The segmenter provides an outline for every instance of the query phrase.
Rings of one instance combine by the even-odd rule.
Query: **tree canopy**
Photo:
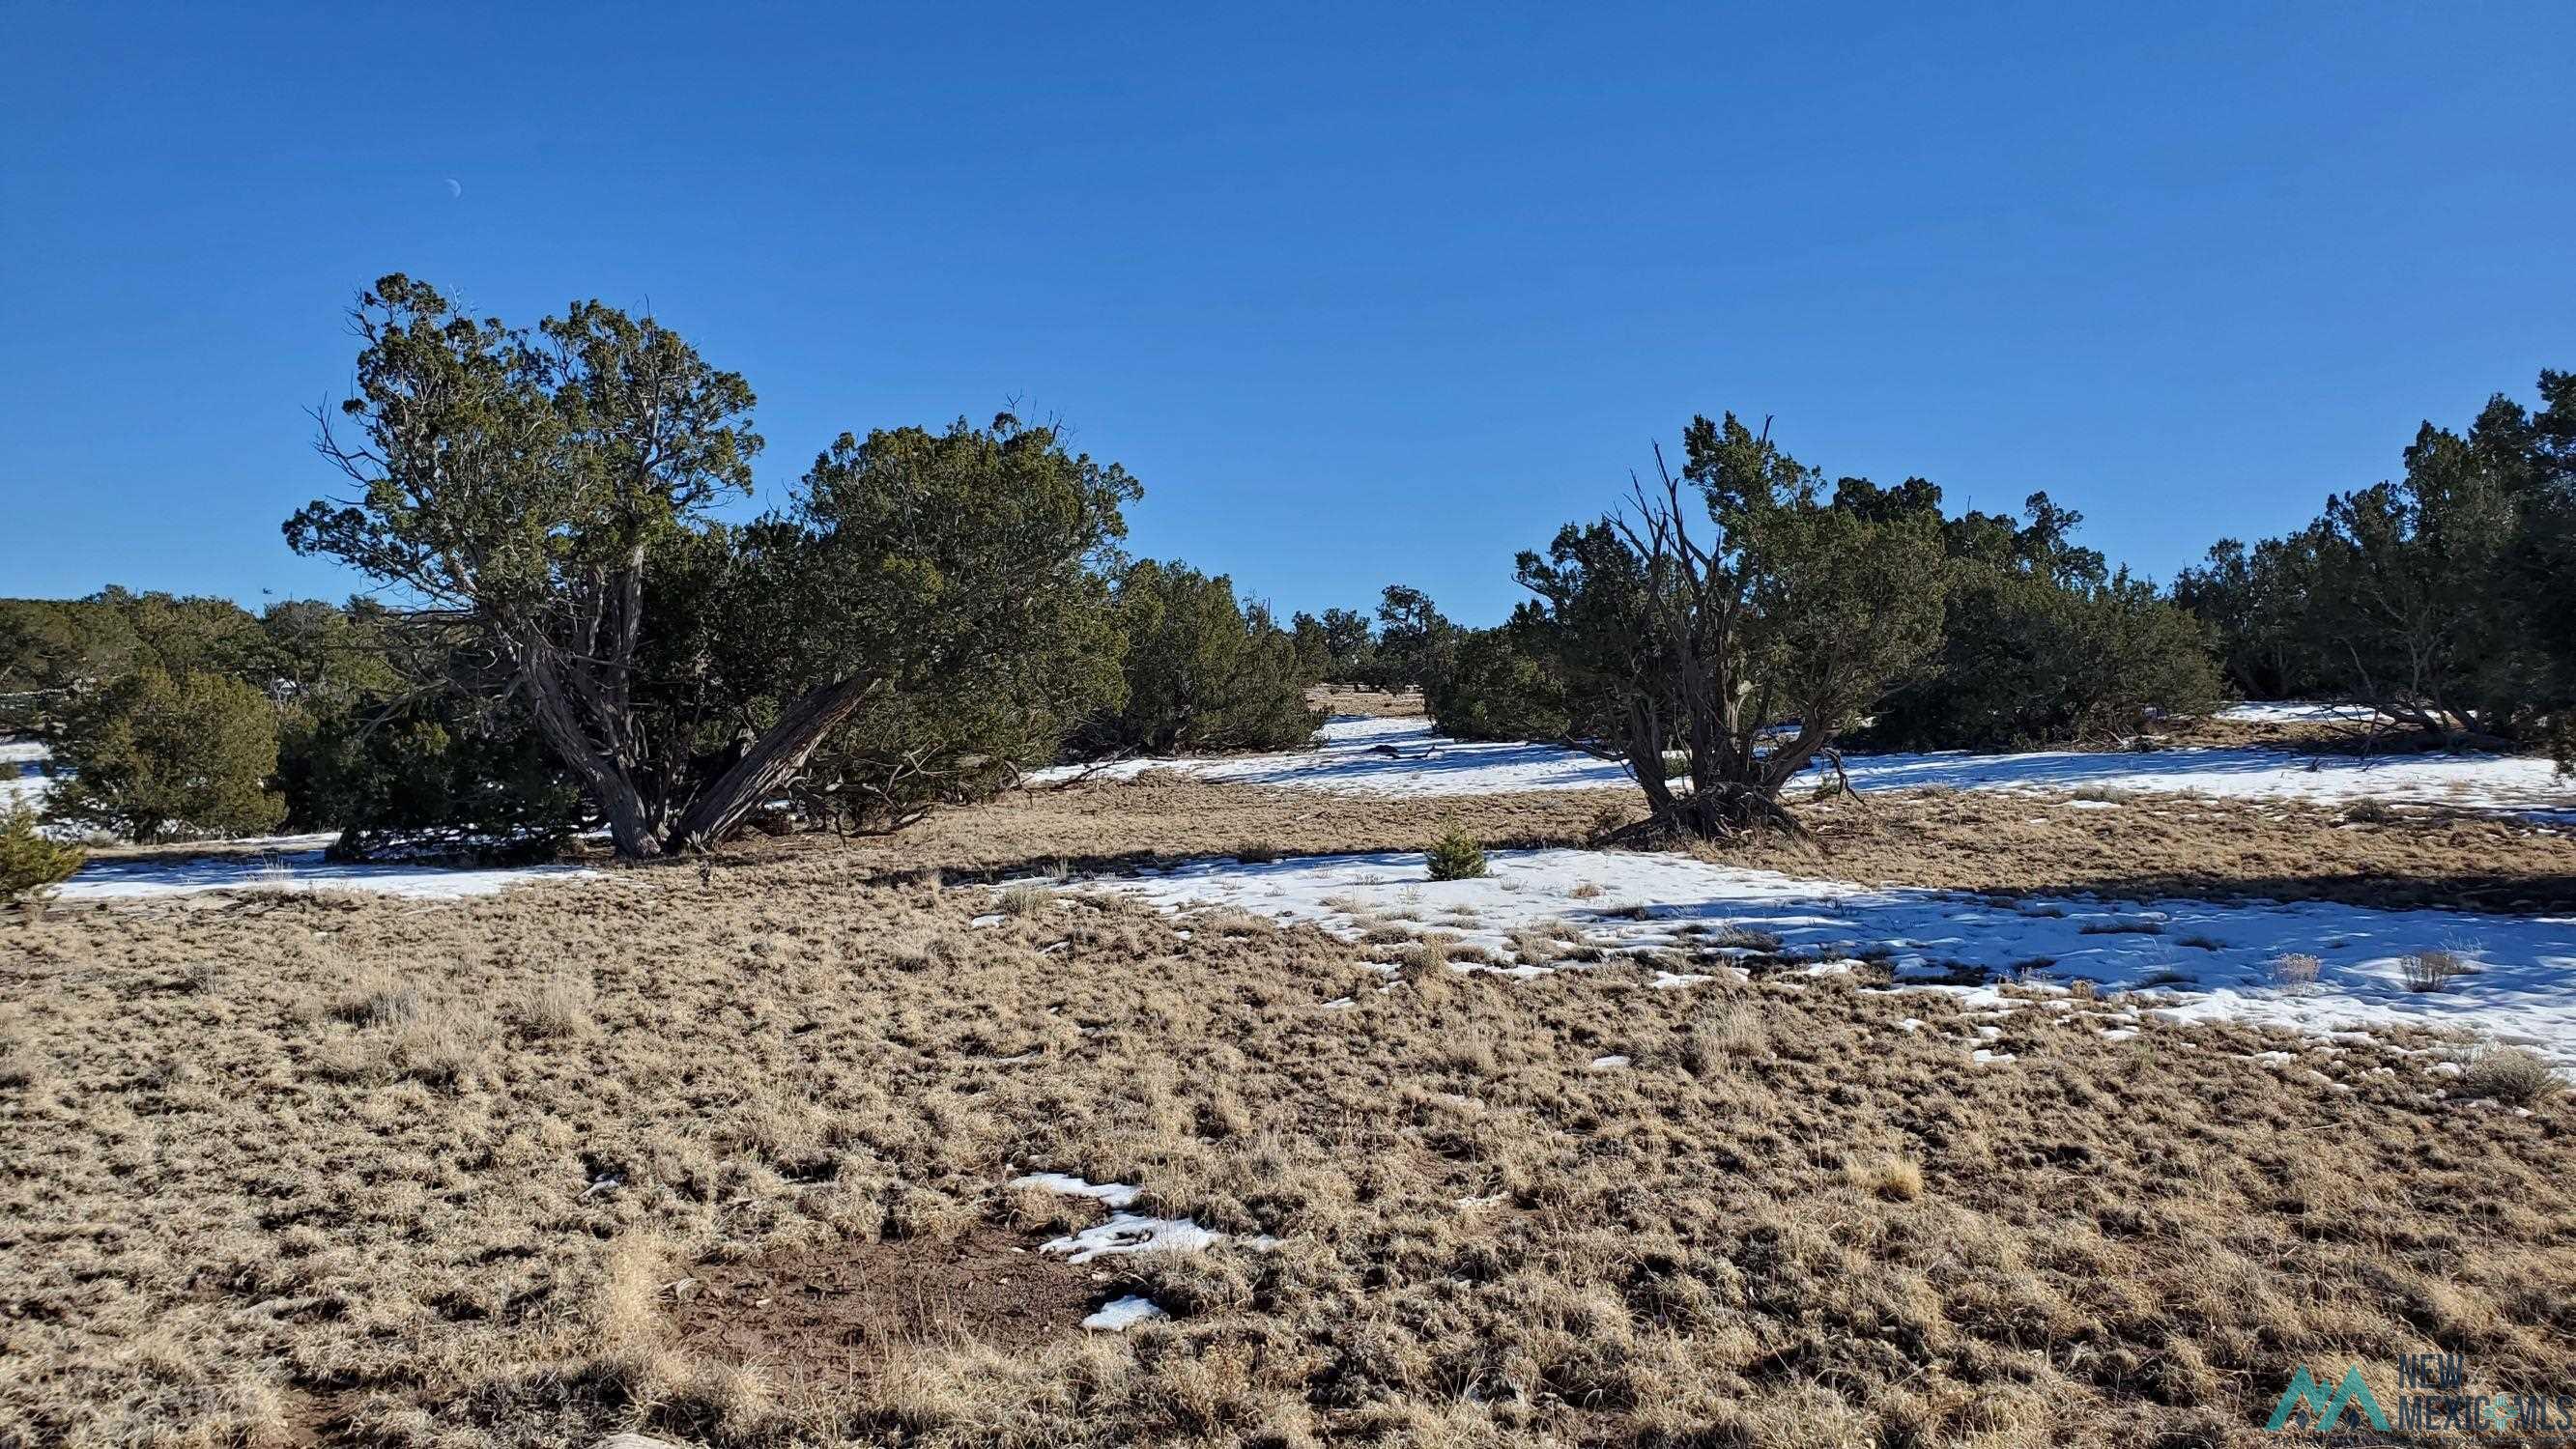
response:
[[[361,344],[356,392],[322,428],[319,450],[360,488],[356,498],[313,503],[285,525],[292,546],[347,561],[396,590],[411,620],[447,629],[459,655],[488,661],[478,677],[453,683],[523,698],[534,729],[598,803],[621,854],[709,848],[799,781],[823,742],[868,707],[898,696],[915,724],[971,670],[985,721],[1052,711],[1086,688],[1115,644],[1098,567],[1125,531],[1119,509],[1139,492],[1124,470],[1067,452],[1053,430],[1002,417],[991,427],[845,434],[819,455],[786,508],[740,528],[713,519],[710,504],[749,489],[754,395],[740,375],[716,368],[659,322],[586,301],[530,331],[459,314],[438,291],[397,274],[362,295],[353,315]]]

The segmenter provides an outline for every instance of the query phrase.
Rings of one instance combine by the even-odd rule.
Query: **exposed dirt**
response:
[[[852,1382],[876,1376],[900,1352],[927,1346],[975,1343],[1006,1352],[1082,1333],[1079,1320],[1104,1299],[1112,1274],[1069,1266],[1061,1256],[1037,1252],[1039,1240],[980,1225],[956,1237],[837,1243],[699,1264],[672,1289],[672,1320],[682,1345],[731,1363],[763,1367],[787,1382]]]

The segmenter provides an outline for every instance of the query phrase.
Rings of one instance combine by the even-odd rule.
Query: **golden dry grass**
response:
[[[2493,816],[2441,811],[2409,812],[2385,824],[2355,824],[2335,810],[2286,803],[2133,796],[2122,810],[2062,809],[2062,797],[1999,791],[1873,793],[1798,806],[1817,839],[1812,846],[1779,840],[1706,852],[1712,859],[1798,875],[1981,892],[2333,900],[2377,906],[2529,912],[2576,910],[2576,837]],[[1385,798],[1210,783],[1162,771],[1138,781],[1019,792],[989,807],[942,812],[898,838],[845,844],[813,836],[754,843],[752,850],[790,854],[847,852],[866,868],[1022,873],[1062,861],[1097,870],[1216,854],[1282,855],[1428,849],[1453,822],[1487,849],[1581,844],[1643,815],[1635,790],[1545,791],[1455,797]]]
[[[2207,1027],[2104,1041],[2091,1017],[2117,1001],[2003,1017],[1997,1067],[1969,1067],[1975,1023],[1944,997],[1868,993],[1834,978],[1659,991],[1624,964],[1523,982],[1453,974],[1427,949],[1391,990],[1342,942],[1260,921],[1176,923],[1122,904],[1031,900],[994,923],[996,890],[884,875],[877,851],[823,849],[452,903],[299,900],[67,913],[1,931],[0,1437],[31,1444],[573,1445],[620,1427],[713,1444],[1166,1445],[2251,1443],[2294,1365],[2465,1352],[2481,1387],[2547,1390],[2576,1380],[2576,1210],[2554,1162],[2576,1120],[2563,1093],[2520,1116],[2439,1096],[2422,1059]],[[1036,1240],[1097,1210],[1006,1186],[1031,1169],[1139,1184],[1147,1208],[1280,1245],[1094,1264],[1091,1296],[1144,1291],[1176,1316],[1123,1336],[977,1332],[973,1315],[861,1314],[823,1373],[786,1337],[709,1330],[683,1287],[710,1263],[747,1314],[790,1264],[917,1252],[887,1273],[927,1300],[962,1243]]]

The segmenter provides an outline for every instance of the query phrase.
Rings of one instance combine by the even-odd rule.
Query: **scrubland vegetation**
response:
[[[1430,897],[1332,934],[1235,905],[1174,916],[1112,894],[1101,876],[1222,856],[1254,883],[1305,856],[1379,854],[1426,890],[1509,892],[1516,848],[1662,849],[1790,877],[1963,893],[1961,908],[2063,915],[2062,898],[2330,903],[2532,917],[2576,909],[2576,839],[2548,820],[2468,805],[1848,786],[1866,751],[2248,749],[2282,760],[2472,747],[2567,754],[2576,683],[2576,381],[2545,372],[2538,411],[2499,397],[2463,436],[2426,425],[2399,480],[2331,499],[2316,525],[2156,586],[2115,566],[2045,492],[2014,515],[1946,511],[1938,485],[1827,477],[1734,413],[1692,419],[1631,494],[1508,563],[1531,597],[1494,628],[1460,626],[1416,588],[1286,621],[1229,577],[1124,551],[1140,481],[1020,417],[841,433],[767,516],[729,516],[762,449],[752,388],[655,320],[581,302],[531,329],[462,314],[436,289],[394,275],[359,299],[357,384],[317,440],[350,489],[289,519],[287,540],[370,576],[376,595],[264,608],[111,588],[81,601],[0,600],[0,726],[47,759],[43,805],[1,819],[0,1034],[0,1445],[565,1445],[632,1430],[703,1445],[2254,1444],[2291,1367],[2460,1352],[2492,1387],[2541,1393],[2576,1382],[2576,1204],[2555,1166],[2576,1111],[2548,1059],[2462,1030],[2268,1034],[2213,1012],[2180,1021],[2040,958],[1977,964],[1911,940],[1819,962],[1761,921],[1612,941],[1658,903],[1579,887],[1582,910],[1494,929]],[[429,904],[286,886],[40,907],[83,858],[285,831],[327,832],[347,859],[590,860],[598,874]],[[1352,748],[1420,794],[1299,791],[1195,777],[1190,757],[1301,750],[1330,712],[1430,716]],[[1439,793],[1455,741],[1510,741],[1605,772],[1618,788]],[[2488,970],[2473,941],[2404,957],[2406,1001],[2458,1001]],[[2304,1000],[2349,967],[2348,941],[2314,941],[2243,968]],[[2136,915],[2056,922],[2068,940],[2134,942],[2182,959],[2220,946]],[[2226,696],[2346,701],[2352,718],[2226,721]]]
[[[2439,1341],[2502,1382],[2549,1383],[2567,1370],[2576,1242],[2550,1161],[2567,1104],[2480,1112],[2420,1057],[2196,1026],[2110,1042],[2086,1024],[2116,1001],[2005,1018],[2006,1066],[1964,1067],[1960,1007],[1795,974],[1685,991],[1653,989],[1642,961],[1529,982],[1458,974],[1425,952],[1383,993],[1374,951],[1236,914],[1190,922],[1048,891],[996,915],[996,891],[930,875],[953,850],[918,836],[900,847],[833,848],[558,887],[426,910],[355,898],[55,915],[14,933],[7,959],[8,1318],[0,1406],[30,1443],[568,1443],[627,1426],[690,1442],[1166,1443],[2254,1442],[2285,1361],[2384,1359]],[[1141,1186],[1139,1209],[1234,1236],[1202,1252],[1066,1261],[1025,1249],[1099,1218],[1096,1204],[1010,1184],[1039,1170]],[[1132,1292],[1172,1315],[1123,1335],[1083,1334],[1072,1318]]]

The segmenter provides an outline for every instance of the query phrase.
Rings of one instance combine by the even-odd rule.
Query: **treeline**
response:
[[[2393,719],[2457,741],[2521,743],[2552,739],[2566,761],[2576,697],[2576,373],[2543,371],[2536,412],[2504,394],[2492,398],[2463,434],[2426,422],[2404,454],[2402,477],[2329,498],[2321,515],[2300,531],[2252,545],[2228,538],[2175,581],[2175,597],[2213,629],[2220,662],[2232,686],[2253,698],[2328,697],[2371,706]]]
[[[450,685],[475,673],[441,628],[371,602],[282,601],[253,614],[227,599],[109,589],[79,600],[0,599],[0,732],[47,741],[54,776],[43,813],[56,827],[147,843],[287,831],[335,832],[341,858],[540,858],[599,817],[578,776],[551,755],[519,699]],[[1261,604],[1240,604],[1228,582],[1177,563],[1121,562],[1099,597],[1099,650],[1057,680],[1062,710],[1031,709],[1002,679],[931,698],[887,699],[844,722],[754,824],[883,832],[912,822],[933,804],[986,798],[1031,765],[1098,756],[1287,748],[1305,742],[1321,719],[1303,700],[1321,670]],[[706,755],[720,760],[740,744],[715,728],[698,731]],[[1033,658],[1031,673],[1065,665]]]
[[[2237,692],[2346,697],[2452,736],[2566,742],[2575,682],[2575,382],[2547,372],[2537,413],[2499,397],[2463,437],[2426,425],[2399,480],[2337,497],[2309,530],[2248,549],[2229,541],[2166,595],[2075,541],[2081,517],[2034,493],[2019,515],[1948,511],[1935,484],[1826,477],[1732,415],[1689,423],[1677,471],[1664,458],[1615,513],[1568,525],[1514,566],[1530,597],[1496,628],[1459,627],[1416,588],[1390,586],[1375,608],[1276,618],[1221,577],[1123,552],[1137,479],[1019,418],[840,435],[817,453],[781,508],[740,523],[715,508],[750,491],[754,393],[655,320],[584,302],[529,329],[459,313],[435,289],[392,275],[359,298],[356,385],[316,439],[349,487],[286,520],[288,544],[368,574],[377,591],[343,606],[296,600],[251,614],[228,602],[111,590],[85,600],[0,602],[0,727],[37,732],[54,748],[53,821],[136,839],[329,829],[345,855],[540,855],[596,824],[630,857],[708,849],[748,828],[882,832],[1006,788],[1030,767],[1064,760],[1297,746],[1320,722],[1304,697],[1315,681],[1422,690],[1438,727],[1462,738],[1559,740],[1627,764],[1663,825],[1706,836],[1792,825],[1778,801],[1788,781],[1847,747],[1986,748],[2123,740]]]
[[[1623,763],[1649,799],[1655,826],[1703,836],[1796,827],[1779,800],[1790,779],[1857,739],[1882,747],[1990,748],[2126,737],[2163,715],[2206,711],[2221,691],[2202,625],[2155,589],[2072,542],[2081,517],[2034,493],[2023,516],[1943,512],[1941,490],[1918,477],[1891,488],[1851,476],[1833,483],[1730,414],[1691,421],[1677,472],[1658,449],[1656,481],[1638,486],[1618,512],[1562,528],[1545,550],[1521,553],[1514,572],[1531,596],[1493,629],[1458,629],[1413,590],[1389,590],[1378,647],[1392,634],[1438,728],[1463,739],[1553,739]],[[1365,659],[1347,610],[1338,614],[1355,658]]]
[[[1123,510],[1142,490],[1123,469],[1068,450],[1056,429],[1013,419],[842,435],[819,453],[784,507],[745,524],[713,516],[717,501],[750,491],[752,391],[655,321],[584,302],[530,330],[459,313],[435,290],[395,275],[363,294],[352,316],[361,343],[354,394],[326,419],[316,444],[352,486],[286,521],[288,544],[371,575],[384,602],[278,604],[256,618],[226,602],[110,592],[76,603],[21,602],[4,611],[0,679],[21,727],[45,736],[60,768],[48,811],[59,824],[146,839],[305,827],[338,831],[343,854],[540,855],[586,824],[604,824],[622,855],[706,849],[748,827],[897,830],[936,804],[988,798],[1030,767],[1077,755],[1293,746],[1320,722],[1303,702],[1323,659],[1220,577],[1125,555]]]
[[[1740,588],[1743,595],[1685,601],[1721,608],[1729,647],[1767,652],[1751,679],[1757,691],[1794,668],[1793,653],[1861,662],[1894,649],[1886,667],[1855,666],[1879,685],[1856,699],[1854,717],[1834,724],[1834,736],[1883,748],[2006,748],[2132,738],[2161,716],[2206,712],[2223,692],[2203,625],[2158,589],[2072,541],[2082,516],[2033,493],[2022,515],[1942,512],[1942,490],[1919,477],[1889,488],[1852,476],[1832,485],[1732,419],[1721,425],[1698,419],[1684,439],[1692,459],[1659,498],[1640,493],[1621,516],[1565,527],[1546,551],[1522,554],[1515,575],[1532,594],[1501,626],[1479,630],[1451,625],[1418,590],[1390,587],[1375,637],[1355,611],[1329,610],[1315,625],[1340,624],[1330,678],[1421,689],[1437,726],[1458,738],[1588,741],[1620,690],[1604,695],[1603,669],[1650,641],[1660,594]],[[1762,727],[1797,723],[1795,715],[1760,709]],[[1662,540],[1637,528],[1641,518],[1666,531]],[[1751,481],[1720,476],[1729,465],[1753,474]],[[1703,579],[1680,578],[1685,560]]]

